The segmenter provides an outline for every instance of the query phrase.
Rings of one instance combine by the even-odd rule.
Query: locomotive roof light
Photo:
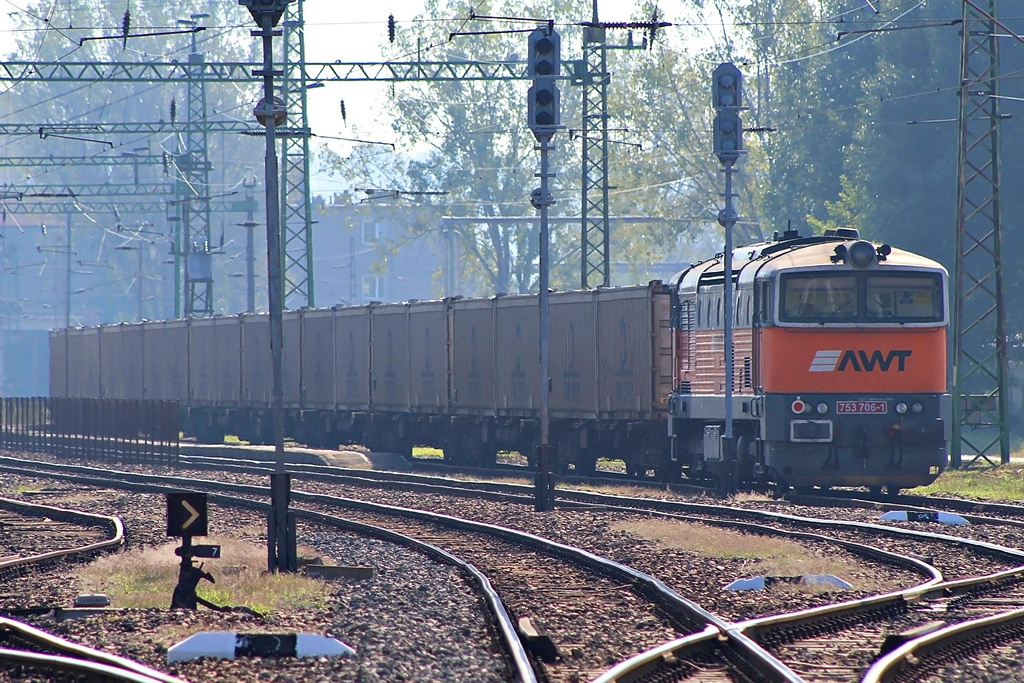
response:
[[[791,403],[791,409],[794,414],[801,414],[809,411],[811,407],[810,405],[798,397]]]
[[[865,268],[875,262],[876,254],[874,246],[869,242],[862,240],[858,240],[849,246],[847,254],[849,263],[855,268]]]
[[[923,404],[919,402],[914,402],[911,406],[912,412],[916,414],[921,414],[923,411]]]
[[[885,261],[888,255],[891,254],[892,250],[891,246],[887,244],[883,244],[877,247],[876,252],[878,256],[878,261]]]
[[[895,405],[895,409],[897,413],[902,415],[906,413],[908,408],[907,404],[903,402],[900,402]]]
[[[825,415],[828,411],[828,404],[824,402],[820,402],[816,405],[816,409],[819,415]]]
[[[830,259],[832,263],[845,263],[847,256],[848,249],[845,244],[837,244],[834,249],[835,254]]]

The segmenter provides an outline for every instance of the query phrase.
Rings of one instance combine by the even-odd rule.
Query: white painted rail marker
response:
[[[339,640],[317,634],[247,634],[231,632],[200,632],[169,648],[167,656],[167,663],[195,660],[202,657],[224,659],[234,659],[238,657],[273,657],[277,656],[302,657],[326,657],[351,656],[355,654],[355,650]]]

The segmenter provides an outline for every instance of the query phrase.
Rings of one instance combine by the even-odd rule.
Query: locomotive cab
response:
[[[860,240],[855,230],[803,238],[790,232],[780,240],[737,250],[735,281],[733,409],[739,471],[751,480],[796,487],[863,486],[893,490],[931,483],[945,467],[950,426],[947,386],[947,274],[940,264],[905,251]],[[715,462],[728,458],[713,444],[724,415],[724,380],[721,329],[689,325],[684,312],[722,291],[721,264],[717,262],[694,267],[678,279],[677,388],[670,403],[674,454],[688,453],[693,476],[716,471]],[[707,379],[721,379],[721,390]]]

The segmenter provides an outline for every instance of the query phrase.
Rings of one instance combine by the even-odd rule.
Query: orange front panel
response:
[[[763,390],[767,393],[833,392],[862,393],[945,393],[947,389],[947,345],[946,328],[881,329],[860,328],[819,330],[772,327],[761,329],[761,369]]]

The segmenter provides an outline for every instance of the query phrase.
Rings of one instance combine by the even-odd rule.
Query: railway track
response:
[[[972,592],[996,585],[1004,586],[1001,594],[988,602],[1004,607],[1024,604],[1018,585],[1019,577],[1015,572],[999,572],[1001,568],[1021,564],[1023,558],[1015,548],[1001,549],[984,542],[977,543],[948,535],[914,531],[907,534],[880,524],[853,524],[859,536],[871,538],[886,535],[922,538],[922,546],[913,549],[927,555],[953,554],[947,548],[969,549],[967,559],[949,568],[953,577],[967,579],[964,583],[945,582],[939,591],[925,594],[909,592],[862,605],[828,608],[795,617],[757,620],[741,623],[783,661],[807,680],[856,681],[879,656],[885,642],[894,636],[914,642],[913,630],[939,628],[937,616],[943,617],[941,631],[952,630],[960,637],[974,632],[973,628],[957,626],[961,620],[979,623],[978,633],[990,623],[1004,624],[1001,614],[984,611],[975,618],[966,610],[945,611],[945,603],[962,604]],[[636,666],[649,671],[653,661],[664,667],[666,652],[678,652],[667,659],[687,663],[685,667],[677,664],[667,680],[701,680],[717,678],[720,674],[713,666],[695,666],[693,649],[712,636],[693,634],[676,644],[665,644],[651,652],[648,661]],[[466,491],[485,490],[489,495],[500,494],[527,499],[529,487],[514,484],[448,483],[456,495],[469,495]],[[409,490],[424,491],[440,483],[430,476],[376,474],[358,478],[364,481],[398,479]],[[753,512],[758,516],[765,515],[791,524],[809,522],[792,515]],[[810,520],[815,524],[836,530],[843,522]],[[323,476],[325,469],[308,465],[307,472]],[[559,491],[559,498],[574,499],[573,493]],[[622,680],[632,680],[632,673],[622,673]],[[984,522],[985,518],[968,516],[971,521]],[[616,674],[609,674],[608,680],[620,680]],[[710,506],[695,506],[706,512]],[[935,652],[944,652],[937,646],[931,646]],[[988,573],[984,578],[977,578],[978,573]],[[582,494],[586,499],[597,494]],[[624,672],[632,671],[625,664]],[[1003,633],[1009,628],[1000,626]]]
[[[0,559],[0,576],[7,577],[40,571],[59,563],[89,559],[101,552],[116,550],[124,544],[124,525],[118,518],[4,498],[0,498],[0,544],[7,556]],[[0,669],[14,680],[58,680],[123,681],[131,683],[182,683],[181,679],[172,677],[129,660],[73,643],[9,617],[0,617]]]
[[[971,574],[958,569],[952,582],[913,553],[903,554],[903,562],[923,575],[920,584],[893,593],[781,614],[728,622],[723,626],[693,624],[688,632],[656,644],[640,656],[625,659],[621,665],[596,680],[637,680],[635,671],[668,666],[664,680],[722,680],[727,679],[772,680],[764,673],[741,662],[730,661],[721,644],[722,634],[732,631],[761,644],[803,681],[856,681],[877,660],[886,638],[941,619],[943,630],[957,628],[958,635],[972,630],[959,624],[990,623],[1024,600],[1021,586],[1024,558],[1020,550],[953,536],[854,521],[858,539],[883,537],[916,538],[932,547],[927,553],[936,554],[935,548],[968,549],[968,562],[977,569]],[[694,519],[707,523],[748,525],[751,531],[799,534],[808,532],[785,527],[812,525],[835,534],[849,522],[808,518],[761,510],[738,510],[719,505],[625,498],[592,493],[559,491],[560,504],[582,512],[605,510]],[[465,497],[480,495],[499,501],[521,504],[529,499],[519,484],[439,482],[435,478],[411,480],[406,474],[401,478],[409,496],[429,496],[431,489]],[[369,503],[347,500],[324,494],[296,492],[296,501],[304,506],[335,510],[340,505],[362,508],[366,520],[380,514]],[[539,572],[525,578],[506,567],[507,575],[527,587],[522,593],[530,596],[566,594],[564,587],[529,583],[552,574]],[[419,520],[404,527],[412,535],[429,538],[441,547],[452,542],[450,537],[429,526],[434,522]],[[364,490],[387,477],[375,472],[354,485]],[[323,481],[324,472],[315,467],[307,471],[321,479],[320,488],[337,488],[333,480]],[[923,645],[921,651],[944,653],[941,645]],[[472,555],[472,542],[462,537],[463,551]],[[831,541],[852,547],[856,541],[839,538]],[[863,543],[865,553],[884,553]],[[919,639],[907,634],[907,648]],[[763,525],[769,519],[778,527]],[[975,608],[964,609],[973,599]],[[728,515],[744,519],[722,519]],[[919,653],[910,658],[924,659]]]
[[[11,618],[0,617],[0,640],[5,646],[0,648],[0,668],[16,680],[86,681],[140,683],[187,683],[182,680],[125,658],[74,643]]]
[[[643,635],[629,632],[638,623],[647,623],[657,631],[659,643],[675,626],[697,632],[713,624],[724,638],[712,645],[725,654],[719,661],[734,671],[740,680],[791,681],[800,680],[742,634],[734,631],[731,625],[681,596],[651,576],[577,548],[518,531],[422,511],[348,501],[330,496],[294,491],[295,513],[299,518],[327,521],[327,514],[318,509],[335,510],[341,506],[373,515],[384,514],[414,520],[421,534],[423,525],[446,527],[443,540],[436,528],[428,531],[431,541],[448,540],[469,534],[473,538],[460,540],[460,552],[482,552],[483,544],[493,544],[487,555],[505,557],[503,586],[512,594],[517,587],[521,598],[528,596],[534,605],[554,603],[559,596],[570,600],[562,606],[576,605],[576,611],[565,609],[565,620],[587,615],[589,624],[599,624],[599,628],[580,634],[578,652],[568,651],[562,662],[544,662],[544,676],[549,681],[578,680],[581,670],[606,669],[608,662],[622,657],[623,634],[627,634],[626,654],[643,645]],[[211,492],[210,501],[224,504],[244,504],[266,510],[266,505],[250,497],[266,497],[263,487],[128,473],[109,474],[93,468],[35,464],[39,469],[28,469],[24,462],[4,464],[3,468],[16,474],[42,476],[96,486],[124,487],[154,492],[170,486],[200,488]],[[527,545],[541,554],[511,566],[510,549],[521,557]],[[631,603],[648,603],[639,613],[634,609],[623,609]],[[609,625],[612,615],[622,628],[617,634]],[[608,617],[609,621],[594,620],[591,610]],[[556,610],[541,615],[540,620],[555,619]],[[579,598],[585,594],[591,601],[580,606]],[[629,637],[635,638],[637,643],[628,642]],[[452,527],[460,532],[452,536]],[[607,606],[598,606],[602,598]]]

